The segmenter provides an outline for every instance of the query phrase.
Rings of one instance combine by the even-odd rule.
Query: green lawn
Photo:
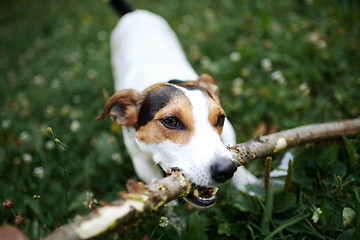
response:
[[[111,202],[119,191],[124,190],[127,179],[136,178],[131,162],[122,141],[121,131],[112,126],[110,120],[94,121],[108,96],[114,92],[110,62],[109,39],[111,31],[118,19],[117,15],[104,1],[96,0],[77,1],[35,0],[1,0],[0,8],[0,202],[13,198],[14,206],[0,209],[0,224],[14,224],[15,216],[19,214],[25,217],[25,222],[19,226],[31,239],[38,239],[71,220],[77,214],[85,215],[90,211],[88,206],[102,200]],[[360,2],[351,0],[243,1],[229,0],[217,1],[133,0],[133,6],[150,10],[166,18],[180,38],[188,58],[198,73],[210,73],[217,81],[223,106],[236,129],[239,142],[249,140],[260,125],[268,127],[266,132],[283,130],[305,124],[325,122],[360,117]],[[262,195],[255,197],[237,191],[229,185],[222,186],[216,206],[203,210],[190,209],[182,200],[175,208],[164,208],[158,212],[149,214],[135,227],[104,235],[98,239],[141,239],[146,235],[156,239],[360,239],[360,188],[359,141],[344,139],[337,142],[327,142],[315,146],[297,147],[291,150],[295,157],[293,182],[288,192],[278,187],[272,187],[266,197]],[[247,167],[258,176],[263,176],[264,160],[259,158]],[[169,223],[165,228],[158,225],[162,216],[168,217]],[[52,138],[45,129],[50,126],[54,132]],[[273,157],[276,166],[282,154]],[[55,144],[53,138],[58,138],[63,145]]]

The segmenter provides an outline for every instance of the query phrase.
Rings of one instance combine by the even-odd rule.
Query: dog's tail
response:
[[[120,0],[109,0],[109,2],[121,16],[122,16],[135,10],[129,5],[126,1]]]

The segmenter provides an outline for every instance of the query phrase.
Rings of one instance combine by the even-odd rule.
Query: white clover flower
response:
[[[265,58],[261,60],[261,65],[264,70],[268,72],[272,70],[272,63],[270,59],[269,58]]]
[[[73,25],[68,22],[66,22],[63,27],[62,31],[64,35],[70,35],[72,33],[73,29]]]
[[[19,139],[22,141],[30,141],[31,138],[28,132],[24,131],[22,131],[19,136]]]
[[[321,214],[322,214],[322,210],[319,208],[317,208],[314,212],[312,218],[313,222],[316,223],[318,222]]]
[[[343,210],[342,214],[343,218],[343,224],[345,228],[349,226],[355,219],[357,214],[356,213],[353,209],[348,207],[344,207]]]
[[[81,58],[81,54],[79,50],[75,49],[77,50],[74,50],[67,54],[65,57],[67,61],[73,63],[77,61]]]
[[[159,222],[159,226],[162,227],[166,227],[169,223],[169,219],[166,217],[161,217]]]
[[[51,150],[55,148],[55,144],[53,140],[48,140],[45,144],[45,149],[47,150]]]
[[[45,77],[41,75],[37,75],[33,78],[32,82],[33,80],[33,84],[39,86],[44,84],[45,82]]]
[[[102,41],[106,40],[106,39],[108,35],[106,31],[102,30],[103,31],[99,31],[97,34],[97,36],[98,40]]]
[[[90,69],[89,71],[88,69],[87,76],[90,80],[91,79],[95,79],[98,74],[96,70]]]
[[[241,60],[241,54],[238,52],[232,52],[231,54],[230,52],[229,58],[231,62],[237,62]]]
[[[94,195],[92,192],[88,191],[87,190],[85,194],[88,198],[92,198]]]
[[[75,110],[70,111],[70,119],[74,120],[77,119],[81,118],[83,115],[83,111],[79,109]]]
[[[211,9],[206,9],[204,13],[205,16],[209,22],[212,22],[216,20],[216,17],[214,11]]]
[[[202,68],[207,69],[205,70],[212,72],[216,72],[220,70],[219,65],[211,61],[211,59],[207,56],[203,56],[200,61],[201,65]]]
[[[81,125],[79,121],[78,120],[74,120],[71,122],[70,129],[72,132],[77,132],[81,129]]]
[[[7,119],[3,119],[2,122],[2,124],[1,125],[4,130],[8,129],[9,127],[10,129],[11,124],[11,120]]]
[[[321,37],[319,33],[317,32],[313,32],[308,35],[308,40],[313,43],[315,43],[319,41]]]
[[[326,42],[322,37],[322,35],[318,32],[313,32],[308,35],[308,41],[309,41],[316,45],[318,49],[325,49],[327,47],[327,43]]]
[[[241,76],[245,78],[250,77],[251,73],[251,70],[248,68],[242,68],[241,71]]]
[[[328,46],[327,45],[326,41],[325,41],[321,39],[321,40],[318,41],[317,44],[316,44],[319,49],[324,49]]]
[[[279,71],[275,71],[271,74],[271,78],[274,80],[277,80],[281,78],[283,78],[282,73]]]
[[[202,56],[201,62],[201,66],[206,69],[210,69],[211,67],[211,61],[209,57],[205,56],[203,58]]]
[[[83,70],[83,63],[78,61],[79,62],[75,62],[73,65],[73,68],[74,72],[82,72]]]
[[[273,80],[281,85],[282,85],[286,84],[286,80],[283,76],[281,72],[282,71],[273,71],[275,72],[271,73],[271,76],[272,80]]]
[[[244,81],[241,77],[238,77],[234,79],[232,83],[232,88],[233,94],[238,96],[241,95],[242,91],[243,91],[243,87]]]
[[[50,86],[55,89],[59,89],[60,85],[60,80],[56,78],[52,80]]]
[[[84,194],[86,195],[86,199],[83,203],[86,208],[92,209],[94,205],[98,204],[98,203],[97,199],[94,198],[94,194],[92,192],[88,191]]]
[[[303,92],[306,96],[310,94],[310,90],[307,83],[305,82],[300,85],[299,86],[299,90]]]
[[[24,153],[22,156],[22,160],[23,159],[25,163],[31,163],[33,159],[32,155],[28,153]]]
[[[184,15],[182,19],[186,24],[190,24],[190,25],[194,23],[194,19],[192,15],[185,15],[185,17]]]
[[[44,168],[41,166],[37,167],[35,167],[33,173],[34,176],[40,178],[40,179],[44,177]]]
[[[184,34],[188,33],[190,29],[188,25],[184,23],[182,23],[178,28],[179,31]]]
[[[114,152],[111,156],[111,158],[114,162],[118,164],[122,164],[123,163],[123,159],[121,154],[118,152]]]
[[[80,95],[74,95],[72,99],[75,104],[79,104],[81,102],[82,98]]]
[[[48,105],[45,110],[47,116],[53,116],[55,112],[55,107],[51,105]]]
[[[64,105],[61,109],[61,114],[65,116],[69,114],[71,109],[72,108],[68,105]]]

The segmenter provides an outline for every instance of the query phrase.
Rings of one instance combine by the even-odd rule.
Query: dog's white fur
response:
[[[134,89],[140,92],[157,83],[166,82],[171,79],[194,80],[199,77],[190,65],[185,56],[175,34],[164,19],[157,15],[144,10],[136,10],[123,16],[112,33],[111,40],[111,52],[113,72],[116,92],[123,89]],[[203,94],[198,91],[189,91],[182,87],[178,87],[190,101],[192,107],[195,124],[195,130],[189,142],[181,145],[168,141],[155,144],[146,144],[136,140],[136,129],[131,126],[123,126],[123,132],[125,144],[132,159],[136,172],[140,179],[148,183],[154,179],[162,177],[161,170],[155,166],[159,163],[165,171],[170,167],[179,167],[191,181],[202,186],[212,186],[216,184],[211,178],[208,169],[215,156],[231,157],[231,153],[226,149],[225,145],[235,145],[235,132],[227,118],[220,139],[218,133],[209,125],[207,104]],[[239,190],[245,190],[245,186],[250,183],[255,183],[259,180],[241,166],[234,175],[232,182]]]

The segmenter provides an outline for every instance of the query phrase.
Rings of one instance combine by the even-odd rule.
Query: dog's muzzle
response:
[[[194,183],[191,192],[186,196],[186,200],[192,204],[198,207],[209,207],[216,202],[216,194],[219,188],[215,187],[211,187],[197,186]],[[232,178],[234,174],[237,169],[236,165],[229,159],[225,158],[221,159],[220,157],[215,163],[211,165],[210,170],[212,179],[217,183],[223,183]]]

